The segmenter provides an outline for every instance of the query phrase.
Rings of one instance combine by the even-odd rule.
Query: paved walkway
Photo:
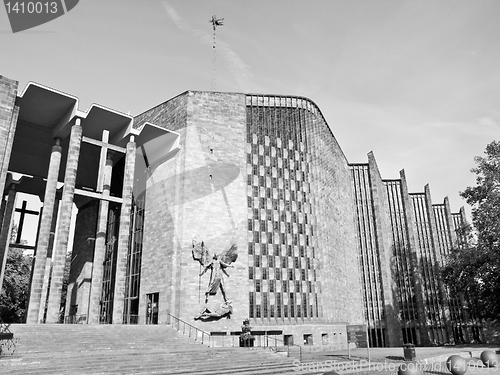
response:
[[[340,374],[375,375],[396,375],[400,366],[408,363],[404,361],[404,352],[402,347],[394,348],[371,348],[369,358],[367,349],[352,349],[350,359],[346,350],[329,353],[310,353],[305,355],[302,363],[295,363],[297,374],[310,374],[320,370],[322,374],[335,373]],[[415,348],[417,365],[424,374],[433,375],[451,375],[446,366],[446,360],[452,355],[460,355],[468,362],[468,369],[465,375],[500,375],[500,368],[486,368],[478,358],[483,350],[492,350],[500,353],[498,346],[477,346],[419,347]]]

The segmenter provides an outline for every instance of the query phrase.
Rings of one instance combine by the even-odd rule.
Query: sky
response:
[[[216,91],[304,96],[317,104],[350,163],[367,163],[367,152],[374,151],[383,179],[399,178],[399,171],[405,169],[410,192],[423,192],[425,184],[430,184],[433,203],[442,203],[445,196],[449,197],[453,213],[463,206],[470,215],[470,208],[458,193],[475,184],[474,157],[482,155],[487,144],[500,138],[500,0],[421,0],[417,1],[393,0],[255,0],[251,1],[229,0],[81,0],[75,8],[63,16],[35,28],[14,34],[10,28],[5,10],[0,8],[0,74],[20,81],[20,93],[29,81],[33,81],[78,97],[81,111],[96,103],[134,116],[187,90],[211,90],[213,33],[210,19],[214,15],[225,20],[216,33]]]

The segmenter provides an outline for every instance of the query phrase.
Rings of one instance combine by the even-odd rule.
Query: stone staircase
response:
[[[52,324],[48,325],[10,325],[11,331],[19,341],[13,355],[0,355],[0,374],[215,374],[298,374],[297,362],[293,362],[294,358],[287,358],[285,353],[275,353],[266,348],[208,347],[166,325],[87,325],[83,324],[67,325]],[[325,371],[300,371],[299,374],[320,374]]]

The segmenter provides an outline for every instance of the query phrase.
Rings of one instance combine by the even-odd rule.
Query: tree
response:
[[[32,256],[23,256],[23,249],[15,248],[11,247],[8,252],[8,256],[6,262],[5,275],[2,290],[0,294],[0,316],[3,321],[7,323],[24,323],[28,298],[30,276],[32,261]]]
[[[13,224],[10,237],[10,243],[15,244],[17,239],[18,227],[18,225],[17,224]],[[24,245],[25,245],[29,242],[27,240],[21,239],[19,243],[19,244]]]
[[[455,293],[462,292],[469,301],[473,310],[479,317],[495,319],[500,318],[500,180],[500,142],[495,141],[487,145],[484,157],[475,157],[476,167],[470,171],[476,174],[476,186],[468,187],[460,194],[472,208],[472,220],[474,231],[467,246],[453,251],[443,271],[444,280]]]

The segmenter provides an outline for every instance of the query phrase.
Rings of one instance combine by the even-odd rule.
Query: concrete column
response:
[[[43,205],[39,234],[36,249],[36,253],[32,273],[32,281],[30,291],[28,310],[26,323],[31,324],[38,323],[42,321],[44,311],[41,307],[43,285],[47,262],[47,255],[50,239],[50,234],[53,220],[56,197],[58,177],[60,165],[62,150],[59,139],[57,139],[55,144],[52,148]],[[45,307],[45,300],[43,304]]]
[[[79,156],[82,138],[82,131],[81,120],[77,119],[71,130],[65,174],[64,185],[61,202],[61,208],[59,218],[59,226],[53,260],[52,279],[51,277],[46,323],[57,323],[59,320],[59,313],[61,302],[62,283],[64,271],[66,254],[68,250],[68,244],[73,204],[73,200],[77,174]]]
[[[426,311],[424,303],[423,286],[423,278],[420,271],[418,251],[417,252],[418,243],[416,227],[416,223],[410,199],[404,169],[400,173],[401,183],[402,199],[407,227],[407,235],[409,247],[409,253],[411,258],[410,262],[412,270],[412,281],[414,286],[415,296],[415,301],[417,306],[419,334],[420,340],[420,345],[427,346],[431,344],[428,331]]]
[[[9,192],[8,196],[7,201],[2,229],[0,236],[0,292],[2,289],[5,268],[10,243],[10,239],[15,209],[17,193],[14,185]]]
[[[391,263],[394,259],[392,246],[392,230],[390,220],[390,216],[389,199],[387,195],[386,189],[373,153],[368,153],[370,183],[373,202],[373,211],[375,223],[376,242],[379,253],[379,257],[385,315],[387,337],[387,346],[393,347],[402,345],[401,326],[398,316],[400,308],[398,301],[396,282],[392,270],[393,268]]]
[[[47,300],[47,296],[50,278],[52,262],[52,257],[55,238],[55,233],[58,215],[59,205],[59,200],[56,196],[53,213],[48,245],[47,252],[45,271],[43,281],[42,291],[40,303],[39,317],[39,321],[45,323],[45,312]]]
[[[109,201],[104,199],[100,201],[99,206],[97,229],[95,244],[91,281],[91,286],[88,311],[88,324],[99,324],[100,308],[100,303],[102,290],[103,274],[103,263],[105,259],[106,249],[106,236],[108,220]],[[109,197],[112,172],[113,165],[109,151],[108,153],[102,173],[102,193],[103,197]]]
[[[5,198],[2,193],[2,199],[0,207],[0,228],[2,227],[3,223],[4,216],[7,202]]]
[[[115,285],[113,307],[113,323],[118,324],[123,324],[123,318],[125,291],[126,268],[127,264],[127,256],[129,245],[131,211],[133,199],[133,191],[135,164],[136,146],[133,135],[127,144],[122,197],[123,201],[121,209],[117,257],[117,262],[115,280]]]

